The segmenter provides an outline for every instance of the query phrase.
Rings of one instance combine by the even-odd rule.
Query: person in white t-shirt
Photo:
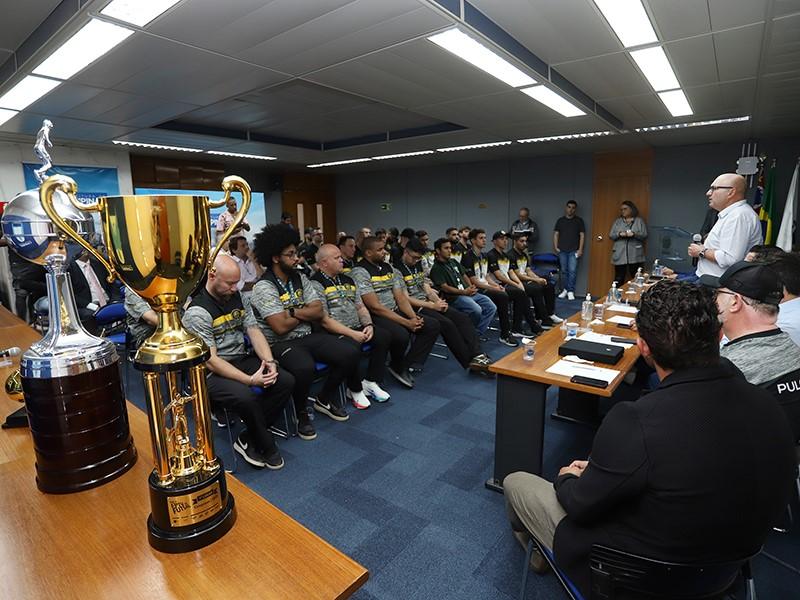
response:
[[[252,291],[252,288],[258,278],[257,269],[253,261],[249,256],[250,250],[249,245],[245,237],[241,236],[233,236],[229,241],[229,255],[236,261],[240,268],[240,279],[237,288],[240,292],[246,293]]]

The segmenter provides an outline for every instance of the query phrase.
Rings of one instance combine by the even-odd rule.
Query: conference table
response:
[[[546,392],[551,385],[569,393],[568,403],[576,404],[586,403],[596,407],[597,397],[611,397],[640,356],[638,349],[634,343],[627,345],[620,360],[614,365],[595,363],[590,365],[620,371],[604,389],[572,382],[570,376],[552,373],[547,370],[562,359],[558,352],[565,339],[565,331],[560,327],[554,327],[536,339],[534,361],[524,361],[524,345],[492,364],[489,370],[497,375],[495,446],[493,475],[485,483],[487,488],[501,493],[503,478],[512,472],[521,471],[541,475],[543,462]],[[636,316],[621,304],[618,311],[606,306],[603,323],[591,325],[581,321],[579,312],[564,321],[577,323],[594,333],[636,340],[636,331],[608,321],[612,317],[631,318]],[[631,307],[636,307],[642,290],[628,286],[623,291]]]
[[[249,489],[234,477],[228,474],[228,489],[235,496],[238,518],[232,530],[218,541],[202,549],[185,554],[162,554],[148,545],[146,520],[150,511],[147,478],[153,467],[146,414],[128,401],[129,422],[139,455],[136,463],[126,474],[100,487],[74,494],[52,495],[39,492],[35,484],[34,451],[28,428],[0,429],[0,597],[45,599],[142,598],[174,599],[193,598],[257,598],[294,600],[347,598],[369,578],[367,570]],[[41,336],[4,308],[0,306],[0,347],[27,347]],[[0,420],[21,406],[0,390]],[[2,382],[19,363],[16,358],[13,365],[0,368]]]

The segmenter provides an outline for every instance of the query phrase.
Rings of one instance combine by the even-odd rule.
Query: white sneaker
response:
[[[369,408],[371,405],[370,401],[368,400],[363,391],[352,392],[349,388],[347,391],[347,395],[351,402],[355,408],[361,410]]]
[[[551,321],[556,324],[563,322],[563,321],[564,320],[555,314],[551,314],[550,317]]]
[[[564,289],[558,296],[558,298],[562,299],[566,298],[568,293],[566,289]]]
[[[372,397],[376,402],[387,402],[390,398],[390,394],[381,388],[377,383],[366,380],[362,380],[362,385],[363,393]]]
[[[575,300],[575,296],[573,292],[569,291],[571,292],[568,292],[567,297],[568,300]]]

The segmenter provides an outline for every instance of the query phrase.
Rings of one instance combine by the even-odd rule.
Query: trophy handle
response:
[[[215,260],[220,250],[231,236],[236,228],[240,225],[249,209],[251,202],[251,190],[249,184],[243,179],[237,176],[227,176],[222,182],[222,188],[225,192],[224,199],[217,201],[208,200],[208,204],[210,208],[218,208],[227,204],[233,190],[239,190],[242,195],[242,205],[237,212],[230,227],[225,231],[211,254],[209,261],[209,270],[213,270]]]
[[[115,268],[70,226],[56,211],[53,204],[53,194],[57,189],[65,193],[74,207],[79,210],[90,212],[101,212],[103,208],[101,200],[85,204],[78,202],[76,197],[77,189],[77,184],[72,178],[62,175],[52,175],[40,186],[40,202],[45,212],[61,232],[81,246],[97,259],[109,272],[108,281],[112,282],[116,276]]]

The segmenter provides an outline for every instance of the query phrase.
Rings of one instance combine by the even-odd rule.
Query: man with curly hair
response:
[[[295,384],[293,394],[295,409],[298,420],[298,435],[305,440],[313,440],[317,435],[307,410],[307,401],[315,373],[315,364],[319,362],[328,365],[328,373],[319,396],[313,400],[313,409],[337,421],[345,421],[349,418],[339,399],[339,387],[345,380],[352,397],[365,402],[357,367],[360,356],[359,349],[333,335],[312,332],[312,323],[324,317],[322,305],[308,278],[296,269],[299,260],[297,249],[300,240],[295,230],[283,224],[266,225],[255,238],[255,254],[260,264],[267,270],[253,288],[251,304],[260,328],[269,342],[280,365],[295,376]]]

